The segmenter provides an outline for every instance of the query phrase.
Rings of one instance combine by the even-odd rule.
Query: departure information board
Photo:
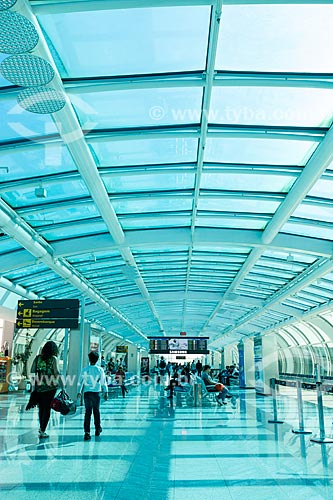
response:
[[[207,349],[207,343],[208,337],[186,337],[188,338],[180,337],[150,337],[150,353],[153,354],[208,354],[209,352]]]

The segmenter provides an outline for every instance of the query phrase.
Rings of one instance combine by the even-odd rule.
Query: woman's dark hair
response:
[[[52,357],[53,356],[57,356],[58,354],[58,348],[55,342],[51,341],[47,341],[49,342],[46,342],[42,349],[41,354],[41,355],[44,361]]]
[[[203,367],[203,371],[207,371],[206,370],[211,368],[210,365],[206,365]]]

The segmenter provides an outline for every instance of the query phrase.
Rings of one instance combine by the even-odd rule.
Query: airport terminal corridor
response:
[[[293,434],[290,427],[295,423],[296,401],[289,395],[281,395],[278,407],[286,422],[282,425],[268,424],[272,401],[269,397],[256,396],[254,391],[237,391],[238,397],[236,403],[220,407],[211,402],[197,408],[188,406],[180,398],[170,402],[165,396],[164,387],[157,385],[146,386],[142,385],[131,391],[128,398],[111,399],[101,405],[103,431],[100,437],[93,436],[90,442],[83,441],[83,409],[79,410],[74,417],[60,417],[53,412],[49,439],[40,441],[37,436],[37,414],[23,411],[28,395],[1,395],[1,455],[2,469],[0,487],[7,500],[48,500],[59,495],[64,500],[78,500],[84,497],[90,500],[126,500],[143,498],[147,500],[208,500],[212,499],[235,500],[240,498],[244,500],[302,500],[306,498],[331,500],[333,493],[333,445],[320,445],[310,442],[310,437]],[[304,403],[306,425],[316,426],[316,405],[310,402]],[[331,426],[333,411],[326,406],[325,411],[327,427]]]
[[[333,500],[333,443],[323,442],[333,434],[333,0],[0,0],[0,421],[0,500],[135,500]],[[48,412],[63,381],[73,408],[79,394],[88,408],[84,431],[84,407],[70,417]],[[103,432],[98,437],[88,425],[89,410],[94,409],[98,421],[99,396],[111,396],[101,406]],[[294,434],[303,407],[305,425],[313,434]],[[30,389],[38,408],[25,412]],[[96,377],[90,385],[83,383],[82,373]],[[228,399],[228,386],[237,397]]]

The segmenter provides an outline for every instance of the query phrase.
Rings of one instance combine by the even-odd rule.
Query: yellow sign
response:
[[[116,353],[128,353],[128,346],[126,345],[120,345],[116,346]]]

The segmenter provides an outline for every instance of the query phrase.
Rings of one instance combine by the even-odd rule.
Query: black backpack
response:
[[[159,368],[164,369],[166,368],[166,362],[163,360],[161,360],[159,364]]]

